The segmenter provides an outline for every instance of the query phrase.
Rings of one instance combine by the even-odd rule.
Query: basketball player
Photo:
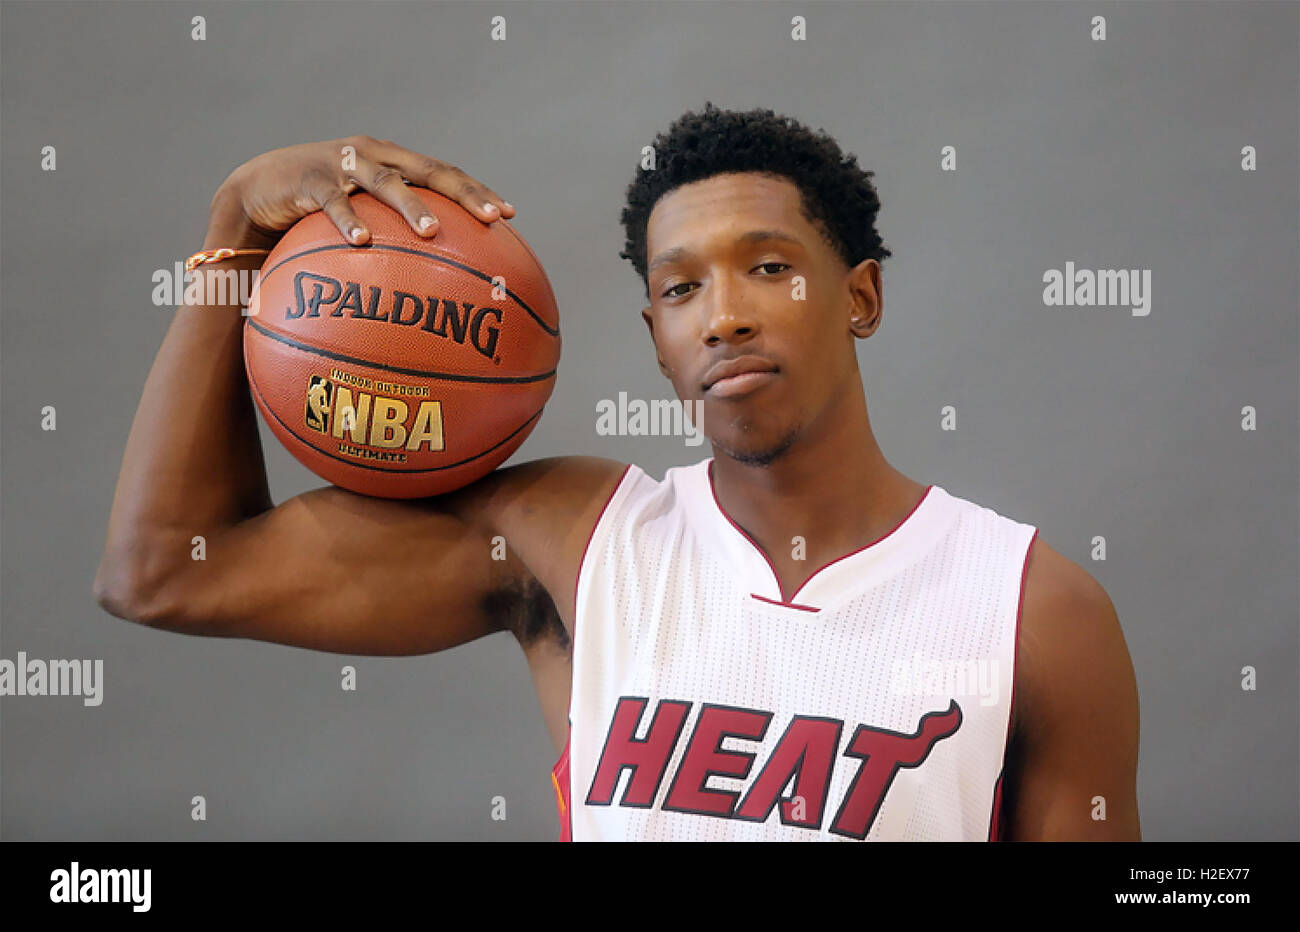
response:
[[[552,772],[563,838],[578,840],[1139,840],[1136,780],[1139,717],[1135,677],[1114,608],[1100,584],[1026,525],[901,473],[884,458],[871,429],[854,346],[882,324],[881,260],[890,255],[874,229],[879,202],[870,177],[828,137],[766,111],[723,111],[688,112],[654,142],[657,168],[638,173],[623,213],[629,258],[648,289],[645,320],[659,367],[682,401],[700,400],[713,457],[654,480],[635,466],[593,457],[557,457],[505,467],[453,494],[416,501],[376,500],[328,486],[272,505],[240,351],[243,321],[236,305],[179,308],[151,370],[128,441],[94,593],[115,616],[186,634],[248,638],[348,654],[399,655],[441,651],[495,632],[510,631],[524,650],[559,761]],[[268,248],[301,216],[322,209],[354,245],[368,240],[345,195],[365,188],[435,243],[438,232],[403,181],[449,195],[485,224],[516,213],[501,197],[454,166],[363,135],[270,151],[233,171],[214,195],[204,247]],[[258,255],[223,259],[218,268],[258,268]],[[342,145],[356,146],[356,170],[340,170]],[[191,560],[192,536],[207,538],[206,561]],[[495,535],[508,541],[508,559],[491,559]]]

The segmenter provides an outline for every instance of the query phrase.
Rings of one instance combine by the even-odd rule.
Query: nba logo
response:
[[[332,397],[332,384],[328,378],[314,374],[310,378],[306,396],[306,400],[304,420],[307,427],[323,433],[328,433],[330,405]]]

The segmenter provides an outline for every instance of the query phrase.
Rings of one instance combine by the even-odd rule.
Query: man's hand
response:
[[[399,212],[419,236],[433,237],[438,229],[438,219],[402,182],[426,187],[456,201],[484,222],[515,216],[514,208],[489,188],[449,163],[407,149],[390,141],[359,135],[328,141],[308,143],[269,151],[239,166],[221,185],[211,201],[209,231],[203,248],[271,248],[296,221],[318,209],[330,217],[347,242],[359,245],[369,241],[369,231],[351,208],[348,196],[361,188]]]

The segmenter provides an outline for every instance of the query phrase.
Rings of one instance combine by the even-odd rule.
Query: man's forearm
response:
[[[179,561],[191,561],[195,535],[205,536],[271,508],[255,412],[249,394],[242,355],[243,318],[238,287],[224,302],[178,307],[148,376],[129,435],[110,516],[105,550],[95,582],[96,596],[114,606],[137,605],[147,600]],[[202,248],[250,246],[258,242],[239,221],[212,223]],[[265,255],[248,255],[200,266],[199,270],[232,270],[248,274],[261,267]],[[205,301],[216,299],[209,289],[205,289]]]

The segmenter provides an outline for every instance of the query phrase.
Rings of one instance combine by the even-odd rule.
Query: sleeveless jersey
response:
[[[909,516],[879,541],[824,565],[786,599],[767,555],[722,509],[713,490],[711,458],[673,469],[658,483],[633,464],[626,469],[592,531],[577,574],[569,741],[552,771],[563,840],[738,841],[779,840],[995,840],[1012,704],[1024,572],[1036,530],[931,485]]]

